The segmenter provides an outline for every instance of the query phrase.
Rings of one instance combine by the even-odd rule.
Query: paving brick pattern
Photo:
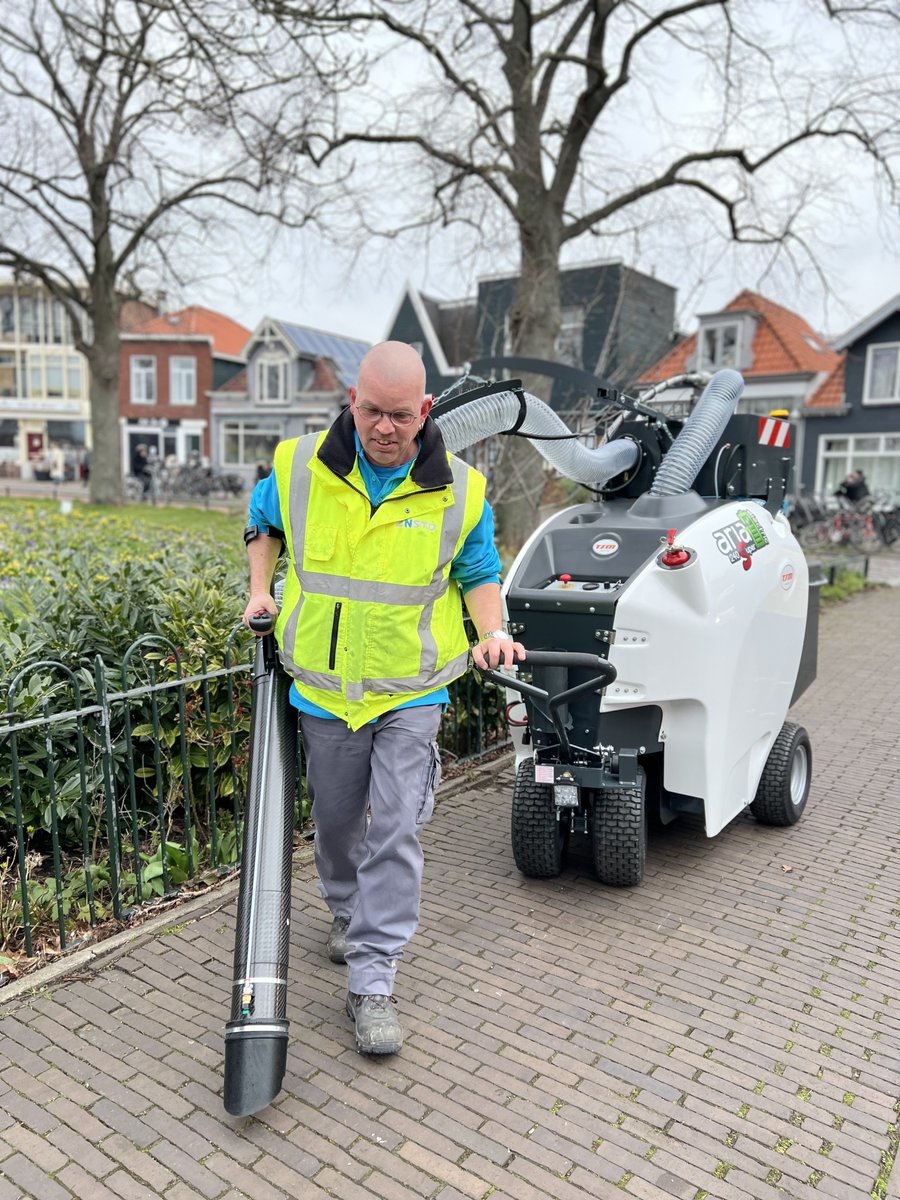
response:
[[[329,922],[307,861],[296,870],[289,1012],[292,1037],[284,1089],[276,1103],[254,1119],[232,1120],[222,1109],[222,1030],[227,1017],[236,902],[233,892],[79,972],[0,1004],[0,1200],[241,1200],[328,1197],[350,1200],[576,1200],[616,1198],[699,1200],[900,1200],[899,1169],[889,1172],[897,1146],[900,1015],[898,735],[900,731],[900,590],[886,589],[823,614],[819,679],[794,710],[813,735],[815,779],[810,808],[796,829],[776,831],[741,818],[712,841],[688,823],[652,835],[645,883],[633,891],[606,890],[591,879],[585,854],[576,850],[558,881],[527,881],[513,867],[508,834],[511,767],[444,795],[427,834],[428,864],[421,925],[397,982],[407,1042],[399,1057],[372,1061],[356,1054],[343,1006],[344,975],[322,953]]]

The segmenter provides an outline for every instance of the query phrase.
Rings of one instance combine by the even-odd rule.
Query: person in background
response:
[[[146,497],[150,488],[152,477],[149,461],[147,444],[141,443],[136,446],[131,463],[131,473],[140,481],[142,496]]]
[[[870,492],[863,471],[856,469],[847,474],[834,494],[836,497],[847,500],[851,505],[856,506],[870,497]]]
[[[390,1054],[401,1049],[403,1035],[393,999],[395,971],[418,921],[424,859],[419,836],[431,816],[441,767],[436,737],[449,683],[467,670],[469,647],[463,621],[462,600],[477,630],[472,656],[478,667],[510,666],[525,650],[504,630],[492,512],[485,499],[485,477],[446,450],[425,391],[425,367],[419,354],[406,343],[388,342],[374,346],[361,362],[357,386],[349,389],[350,404],[327,430],[278,444],[271,475],[255,485],[246,533],[251,589],[243,620],[264,611],[277,614],[270,583],[283,544],[289,561],[276,633],[282,663],[293,678],[291,700],[300,712],[320,890],[333,918],[327,944],[328,958],[348,965],[345,1011],[354,1022],[357,1048],[365,1054]]]
[[[66,469],[65,454],[61,446],[53,442],[50,448],[49,456],[50,474],[51,480],[55,483],[60,483],[64,482]]]

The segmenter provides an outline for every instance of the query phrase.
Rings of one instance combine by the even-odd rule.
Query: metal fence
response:
[[[43,659],[25,666],[8,683],[4,713],[0,713],[0,956],[71,950],[101,923],[126,921],[142,905],[174,896],[187,887],[203,886],[240,866],[241,826],[249,734],[249,691],[253,638],[240,625],[214,653],[199,647],[182,648],[157,635],[135,640],[116,669],[96,658],[90,669]],[[464,763],[507,742],[503,691],[470,672],[453,685],[439,740],[445,767]],[[308,818],[301,745],[295,815],[298,826]]]

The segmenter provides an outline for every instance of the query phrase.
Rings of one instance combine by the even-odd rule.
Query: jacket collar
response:
[[[453,477],[442,436],[436,422],[429,416],[425,421],[420,436],[421,446],[411,468],[410,477],[417,486],[423,488],[435,488],[452,484]],[[348,406],[340,414],[330,428],[319,448],[317,457],[333,472],[342,478],[349,475],[355,464],[357,454],[354,438],[355,428],[351,411]]]

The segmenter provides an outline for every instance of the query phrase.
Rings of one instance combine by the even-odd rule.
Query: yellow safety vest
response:
[[[434,422],[426,421],[421,449],[406,479],[373,511],[357,462],[351,413],[347,409],[327,433],[312,434],[278,444],[274,465],[289,564],[276,632],[282,661],[302,696],[343,720],[354,730],[402,703],[442,687],[466,672],[469,647],[463,626],[460,588],[449,576],[451,563],[482,516],[486,481],[480,473],[446,451]]]

